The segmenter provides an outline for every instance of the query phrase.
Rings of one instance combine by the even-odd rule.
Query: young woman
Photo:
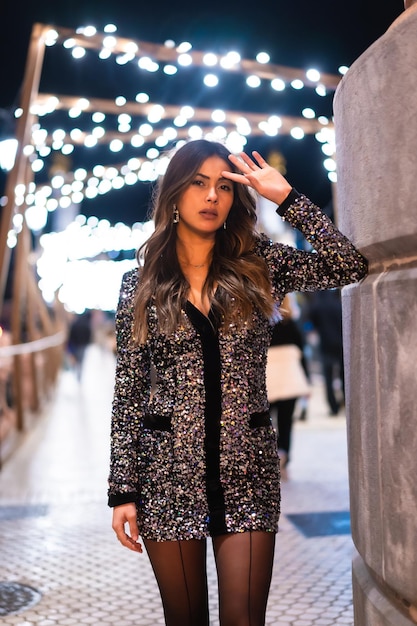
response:
[[[209,624],[206,568],[206,540],[212,538],[218,577],[220,624],[264,625],[280,508],[279,469],[276,435],[271,424],[265,384],[266,355],[278,307],[286,292],[323,289],[359,281],[367,272],[366,260],[313,203],[292,188],[288,182],[258,154],[234,156],[221,144],[201,139],[184,144],[172,157],[154,200],[155,230],[145,245],[139,268],[124,275],[116,318],[118,353],[113,410],[109,505],[113,507],[113,528],[122,545],[141,553],[140,535],[156,574],[167,626],[205,626]],[[314,253],[273,242],[256,231],[256,192],[277,204],[279,213],[314,245]]]

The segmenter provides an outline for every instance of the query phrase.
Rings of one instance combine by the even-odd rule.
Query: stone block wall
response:
[[[353,577],[355,626],[407,626],[417,623],[417,259],[417,4],[412,4],[393,24],[351,67],[339,85],[334,102],[338,172],[337,190],[339,226],[370,260],[370,274],[362,283],[343,289],[344,328],[352,534],[357,553],[353,561]]]

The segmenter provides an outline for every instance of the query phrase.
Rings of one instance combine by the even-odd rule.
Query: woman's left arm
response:
[[[367,273],[367,260],[355,247],[351,241],[341,233],[327,216],[312,202],[307,197],[293,189],[283,176],[263,159],[259,153],[253,152],[256,162],[243,153],[240,159],[232,155],[229,159],[245,173],[240,174],[223,171],[223,175],[236,182],[250,186],[264,197],[279,205],[277,211],[289,224],[301,232],[312,247],[312,251],[301,250],[282,244],[274,244],[268,240],[259,243],[259,252],[266,260],[271,272],[274,284],[283,292],[298,291],[307,291],[339,287],[361,280]]]
[[[326,289],[343,286],[352,283],[357,282],[366,276],[368,269],[368,264],[366,259],[356,248],[350,240],[339,231],[327,215],[304,195],[292,190],[289,197],[276,211],[292,226],[300,231],[311,245],[312,251],[299,250],[290,246],[277,246],[275,252],[280,262],[280,274],[284,273],[287,278],[291,280],[290,290],[303,290]]]

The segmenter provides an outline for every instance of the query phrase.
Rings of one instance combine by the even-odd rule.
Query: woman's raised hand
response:
[[[277,170],[268,164],[258,151],[252,151],[252,158],[242,151],[239,156],[233,155],[229,155],[229,159],[243,174],[238,174],[233,172],[223,171],[221,175],[235,182],[247,185],[251,187],[262,196],[279,205],[283,202],[293,187],[288,182]]]

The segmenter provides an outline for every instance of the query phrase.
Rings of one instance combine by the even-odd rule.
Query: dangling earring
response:
[[[226,220],[223,224],[223,229],[226,230],[227,228]]]
[[[173,206],[173,222],[174,224],[179,222],[180,221],[180,217],[178,209],[175,203]]]

